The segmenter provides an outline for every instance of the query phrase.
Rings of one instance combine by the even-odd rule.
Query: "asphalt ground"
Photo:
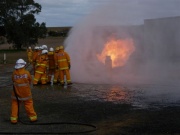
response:
[[[75,83],[71,86],[65,87],[58,85],[44,85],[32,86],[32,91],[35,111],[37,112],[38,117],[38,121],[34,124],[29,123],[29,120],[22,104],[20,107],[20,120],[17,125],[12,125],[9,120],[11,108],[11,95],[12,87],[11,76],[14,65],[0,65],[0,113],[0,134],[76,134],[99,135],[152,135],[180,135],[180,109],[179,86],[155,85],[149,84],[128,86],[124,86],[119,84],[87,84]],[[155,91],[151,93],[147,91]],[[169,91],[175,91],[170,93]]]

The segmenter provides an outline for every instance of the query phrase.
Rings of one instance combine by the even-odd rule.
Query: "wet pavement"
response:
[[[81,98],[84,100],[91,101],[93,100],[101,102],[110,102],[116,104],[130,104],[135,108],[147,108],[151,107],[151,108],[155,107],[155,108],[159,106],[159,107],[172,106],[170,105],[176,106],[180,106],[180,86],[155,85],[151,84],[144,84],[132,86],[124,86],[116,84],[86,84],[76,83],[69,87],[65,86],[62,89],[62,87],[58,85],[40,86],[40,88],[47,89],[55,90],[60,89],[66,91],[66,90],[70,92],[71,94],[72,95],[76,97]]]
[[[57,84],[55,85],[44,85],[32,86],[32,90],[35,109],[38,115],[38,123],[50,123],[46,125],[27,125],[20,122],[16,125],[11,125],[9,121],[11,103],[10,94],[12,89],[11,82],[11,69],[4,69],[4,73],[1,72],[0,81],[0,102],[1,106],[0,119],[0,134],[75,134],[106,135],[133,134],[161,134],[180,134],[180,86],[176,85],[139,84],[137,85],[103,84],[87,84],[75,83],[71,86],[65,86],[63,87]],[[21,105],[20,112],[21,120],[29,122],[23,107]]]

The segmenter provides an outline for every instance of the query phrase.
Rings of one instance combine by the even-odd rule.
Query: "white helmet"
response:
[[[31,49],[30,45],[28,48]]]
[[[46,49],[47,51],[47,45],[42,45],[42,49]]]
[[[34,49],[37,50],[40,48],[37,46],[36,45]]]
[[[46,50],[42,50],[41,54],[45,54],[49,52]]]
[[[55,50],[52,48],[52,47],[48,50],[52,52]]]
[[[43,50],[42,45],[41,47],[40,45],[39,50]]]
[[[15,69],[19,69],[24,67],[26,64],[26,62],[22,59],[18,59],[16,62]]]

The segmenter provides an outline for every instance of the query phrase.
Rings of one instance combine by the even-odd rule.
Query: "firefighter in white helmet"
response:
[[[38,55],[39,55],[39,47],[37,46],[35,46],[33,52],[32,60],[34,64],[35,63]]]
[[[42,50],[42,52],[37,61],[36,67],[35,74],[33,82],[34,85],[37,85],[40,80],[41,82],[41,84],[47,84],[47,77],[48,63],[48,57],[47,55],[48,51],[46,50]]]
[[[32,57],[34,57],[35,65],[36,65],[38,61],[43,49],[42,46],[38,46],[40,47],[36,47],[39,49],[36,51],[36,55],[34,56]],[[34,69],[34,74],[35,72],[35,67]]]
[[[49,49],[48,56],[49,64],[48,77],[48,82],[49,84],[52,80],[53,82],[53,78],[55,71],[55,66],[54,53],[54,49],[52,47]]]
[[[42,46],[39,46],[38,56],[37,57],[37,61],[39,58],[38,57],[41,55],[43,48]]]
[[[19,100],[21,104],[24,103],[25,109],[28,116],[31,122],[33,122],[37,121],[37,115],[35,111],[33,106],[33,102],[31,90],[30,86],[31,84],[32,79],[30,73],[24,68],[26,64],[26,63],[23,59],[19,59],[16,61],[15,70],[13,71],[12,78],[12,79],[14,87],[13,87],[14,89],[12,93],[12,98],[11,115],[10,120],[12,124],[16,124],[18,120],[18,103],[17,99]]]
[[[60,82],[63,87],[65,83],[64,81],[64,77],[66,74],[66,81],[67,85],[71,85],[72,84],[70,74],[71,63],[70,62],[70,57],[68,53],[64,51],[64,47],[62,45],[59,47],[59,51],[58,53],[55,57],[55,63],[57,67],[58,65],[59,70]]]
[[[34,48],[32,59],[33,63],[33,67],[34,73],[35,75],[35,66],[37,62],[37,60],[39,53],[39,48],[40,47],[36,46]]]

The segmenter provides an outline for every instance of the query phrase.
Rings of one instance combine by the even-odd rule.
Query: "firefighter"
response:
[[[40,80],[41,82],[41,84],[47,84],[47,77],[48,63],[48,57],[47,55],[48,51],[46,50],[42,50],[42,52],[37,61],[34,79],[33,84],[33,85],[37,85]]]
[[[37,63],[42,52],[43,48],[42,46],[39,46],[38,53],[36,60]]]
[[[34,49],[32,59],[33,63],[33,67],[34,73],[35,75],[35,67],[39,53],[39,47],[37,45]]]
[[[55,65],[55,71],[54,76],[53,83],[56,84],[59,82],[59,73],[58,66]],[[59,51],[59,47],[56,47],[54,55],[54,59],[56,62],[56,57]]]
[[[31,47],[28,47],[27,51],[28,61],[30,65],[32,62],[33,51],[32,51]]]
[[[35,57],[34,61],[35,59],[35,64],[36,65],[38,61],[43,49],[41,45],[40,47],[39,45],[36,56],[33,57]],[[35,66],[34,71],[35,74],[36,68],[35,70],[36,66]]]
[[[54,53],[54,49],[51,47],[49,50],[48,55],[49,65],[48,78],[48,83],[51,83],[52,80],[50,79],[54,76],[55,70],[55,66]]]
[[[15,70],[13,72],[12,76],[13,86],[14,84],[14,89],[12,93],[12,98],[11,115],[10,120],[12,124],[16,124],[18,120],[18,102],[21,104],[24,103],[25,109],[28,116],[31,122],[33,122],[37,121],[37,115],[35,111],[33,106],[33,102],[31,90],[30,86],[31,84],[32,79],[30,73],[24,68],[26,64],[26,63],[23,59],[19,59],[16,61]],[[18,97],[18,101],[17,100]]]
[[[56,56],[55,61],[56,67],[57,65],[59,70],[60,82],[63,87],[65,83],[64,81],[64,77],[66,74],[66,81],[67,85],[71,85],[72,84],[70,75],[70,71],[69,71],[71,66],[70,59],[70,57],[68,53],[64,51],[64,47],[62,45],[59,47],[59,51],[57,55]]]

